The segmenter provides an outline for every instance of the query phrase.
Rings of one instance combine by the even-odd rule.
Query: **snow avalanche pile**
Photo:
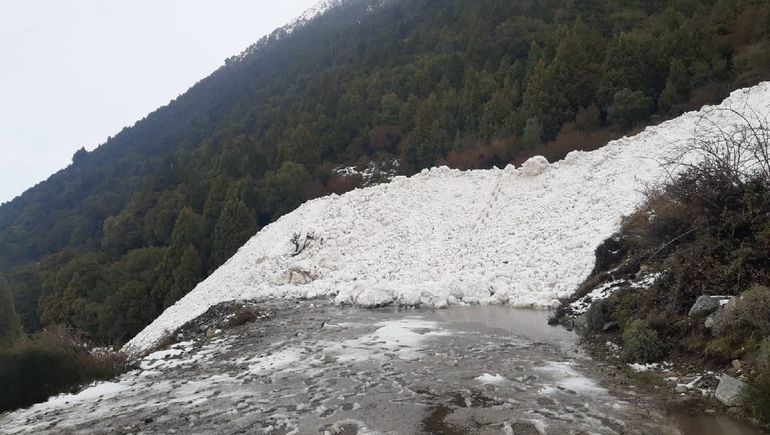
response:
[[[127,351],[146,350],[167,332],[200,315],[211,306],[224,301],[246,299],[335,297],[337,303],[377,306],[389,304],[438,307],[460,304],[510,304],[514,306],[554,307],[558,298],[568,296],[593,268],[595,248],[618,228],[621,217],[632,212],[643,198],[640,191],[648,183],[660,181],[666,172],[660,163],[670,158],[704,125],[728,127],[737,123],[737,116],[723,107],[766,116],[770,113],[770,81],[751,88],[734,92],[721,106],[705,108],[651,128],[634,137],[616,140],[596,152],[571,152],[565,160],[551,164],[539,156],[519,168],[461,171],[438,167],[409,178],[397,177],[390,183],[311,201],[266,227],[241,248],[234,257],[163,314],[127,345]]]

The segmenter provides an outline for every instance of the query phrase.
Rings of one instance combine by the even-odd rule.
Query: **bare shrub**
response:
[[[767,119],[760,116],[750,108],[745,108],[744,113],[734,109],[717,109],[702,117],[698,126],[700,133],[696,135],[680,149],[680,153],[667,163],[671,165],[684,167],[694,178],[709,178],[717,176],[737,185],[741,185],[748,180],[758,177],[770,181],[770,125]],[[729,127],[724,127],[712,119],[714,114],[733,117],[739,122]]]
[[[333,193],[338,194],[342,194],[348,192],[361,185],[362,181],[362,177],[358,174],[347,176],[337,175],[330,178],[326,184],[327,189]]]
[[[227,329],[236,327],[241,326],[245,324],[250,323],[256,320],[260,317],[262,313],[258,308],[249,306],[244,306],[239,308],[234,312],[232,316],[227,319],[223,326]]]
[[[177,343],[177,335],[174,331],[168,330],[164,330],[160,338],[156,341],[152,347],[138,355],[131,355],[131,357],[137,358],[142,357],[155,352],[166,349],[173,345]]]
[[[95,380],[111,379],[127,369],[127,361],[124,355],[109,351],[92,352],[82,338],[66,328],[59,327],[49,329],[30,338],[21,340],[13,347],[0,349],[0,393],[0,411],[26,406],[44,400],[52,395],[73,390],[82,385]]]
[[[294,247],[294,249],[290,256],[294,257],[297,256],[303,252],[308,246],[310,246],[315,239],[314,235],[311,233],[306,233],[304,236],[299,233],[294,233],[290,240],[290,241]]]

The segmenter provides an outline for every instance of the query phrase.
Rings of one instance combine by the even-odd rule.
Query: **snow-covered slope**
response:
[[[167,310],[126,346],[128,351],[146,350],[168,331],[172,331],[218,302],[237,299],[336,297],[336,302],[373,306],[393,303],[437,307],[466,303],[505,303],[517,306],[553,307],[559,298],[569,295],[593,268],[595,247],[615,231],[622,216],[631,213],[641,200],[644,184],[657,181],[666,173],[660,163],[673,155],[698,130],[704,116],[725,128],[737,122],[735,114],[710,107],[648,129],[635,137],[620,139],[595,152],[572,152],[565,160],[550,165],[541,158],[533,159],[522,167],[464,172],[440,167],[409,178],[397,177],[391,183],[310,201],[259,232],[238,253],[179,302]],[[766,117],[770,112],[770,81],[752,88],[735,92],[721,106],[743,111],[748,107]]]
[[[295,29],[306,24],[317,17],[330,10],[343,4],[348,0],[320,0],[314,5],[306,10],[299,16],[290,23],[280,28],[287,33],[291,33]]]

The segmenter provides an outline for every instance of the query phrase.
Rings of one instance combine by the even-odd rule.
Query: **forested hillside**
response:
[[[292,31],[278,30],[226,64],[176,100],[123,131],[92,152],[78,151],[69,167],[0,208],[0,267],[14,291],[17,309],[28,332],[48,324],[67,323],[103,342],[123,343],[225,261],[257,230],[310,198],[355,187],[361,178],[336,174],[334,167],[398,159],[405,175],[439,163],[462,168],[499,166],[537,152],[555,159],[570,149],[594,147],[635,127],[721,99],[729,90],[770,78],[770,2],[754,0],[573,1],[569,0],[350,0]]]

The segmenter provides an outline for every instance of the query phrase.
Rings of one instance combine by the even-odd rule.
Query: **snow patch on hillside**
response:
[[[595,248],[617,230],[621,217],[632,212],[644,197],[640,191],[646,184],[660,181],[666,172],[660,163],[676,154],[683,143],[701,130],[703,117],[726,128],[737,123],[737,116],[716,106],[693,112],[645,131],[634,137],[620,139],[595,152],[572,152],[562,161],[551,164],[538,157],[518,168],[467,171],[433,168],[410,178],[396,177],[391,183],[310,201],[262,230],[246,244],[232,258],[179,302],[172,306],[127,345],[127,351],[144,351],[168,333],[222,301],[247,299],[335,297],[337,303],[376,306],[391,304],[438,307],[462,304],[508,304],[519,307],[553,307],[576,288],[593,269]],[[735,92],[720,106],[767,116],[770,112],[770,81],[755,87]]]
[[[357,1],[368,1],[366,13],[371,13],[384,6],[388,0],[322,0],[306,10],[292,21],[276,29],[269,34],[263,37],[240,53],[226,60],[226,64],[241,62],[258,52],[262,48],[272,41],[278,40],[292,34],[298,29],[304,26],[329,12],[346,6]]]
[[[280,28],[288,34],[292,33],[295,29],[304,25],[319,16],[332,9],[341,5],[350,0],[322,0],[317,3],[303,12],[302,14],[290,23]]]

